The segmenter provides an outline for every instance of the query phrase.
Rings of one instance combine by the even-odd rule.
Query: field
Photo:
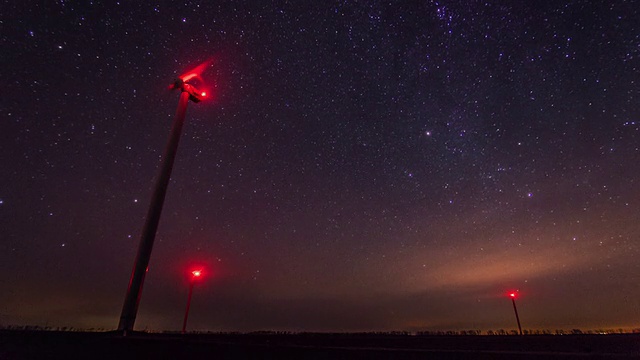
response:
[[[320,359],[583,359],[640,359],[640,335],[632,334],[602,335],[583,335],[481,336],[424,336],[357,334],[159,334],[137,333],[124,337],[114,333],[37,331],[6,331],[0,331],[0,359]]]

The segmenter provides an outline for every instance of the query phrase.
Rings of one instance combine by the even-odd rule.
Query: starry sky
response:
[[[205,276],[195,287],[189,322],[190,329],[233,331],[271,330],[330,331],[516,329],[508,291],[518,291],[517,306],[524,329],[627,328],[640,327],[640,170],[640,3],[634,0],[488,1],[139,1],[2,1],[0,75],[4,85],[0,102],[0,323],[116,329],[149,202],[178,100],[178,93],[167,88],[177,76],[211,58],[199,84],[209,92],[207,100],[189,107],[139,308],[136,329],[173,330],[181,328],[190,269],[202,268]]]

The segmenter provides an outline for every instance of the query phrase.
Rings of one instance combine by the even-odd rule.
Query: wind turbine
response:
[[[181,92],[169,139],[165,150],[160,171],[153,193],[141,237],[137,254],[130,279],[121,314],[118,330],[125,336],[133,330],[140,300],[144,281],[147,270],[166,193],[172,170],[182,130],[187,106],[189,100],[197,103],[205,99],[207,95],[205,91],[200,91],[189,81],[198,80],[202,81],[201,74],[212,62],[206,61],[181,76],[170,85],[169,89],[175,89]]]

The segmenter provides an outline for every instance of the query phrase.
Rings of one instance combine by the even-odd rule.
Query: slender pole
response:
[[[523,335],[519,318],[516,306],[515,299],[512,297],[511,299],[512,301],[515,314],[519,330],[519,334],[522,335]]]
[[[190,285],[187,302],[184,318],[183,323],[182,332],[184,335],[186,331],[186,327],[189,313],[192,295],[194,284],[193,280]]]
[[[122,310],[118,330],[125,335],[133,330],[140,300],[145,276],[148,269],[150,257],[159,221],[179,142],[190,94],[183,90],[180,97],[169,140],[164,154],[163,161],[153,194],[142,233],[138,250]]]

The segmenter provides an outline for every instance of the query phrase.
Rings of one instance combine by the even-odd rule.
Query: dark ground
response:
[[[583,359],[640,359],[640,335],[632,334],[606,335],[569,335],[559,336],[543,335],[521,336],[416,336],[357,334],[298,334],[290,335],[268,334],[154,334],[138,333],[125,337],[112,333],[60,332],[48,331],[6,331],[0,331],[0,359],[319,359]]]

